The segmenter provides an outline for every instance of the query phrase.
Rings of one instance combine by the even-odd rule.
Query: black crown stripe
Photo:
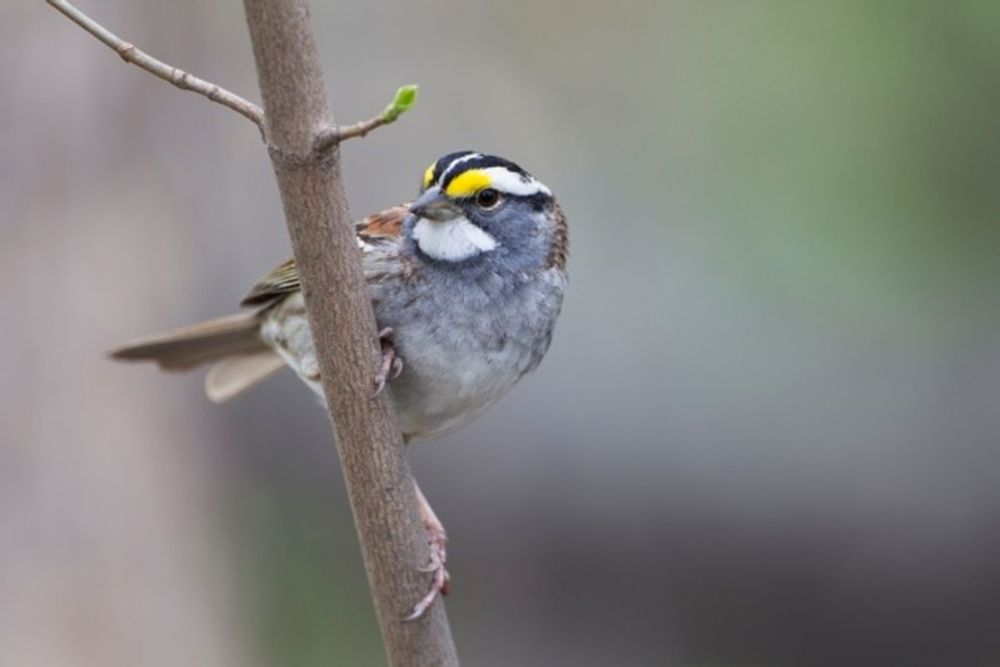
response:
[[[520,175],[525,180],[530,178],[525,170],[513,162],[496,156],[488,155],[482,155],[482,156],[468,160],[457,165],[455,169],[447,173],[444,181],[439,184],[442,190],[446,189],[449,183],[459,175],[473,169],[483,169],[495,167],[501,167]],[[435,180],[439,179],[441,174],[436,174]],[[462,155],[468,155],[467,152]]]
[[[450,153],[438,159],[433,170],[433,177],[428,187],[437,183],[446,169],[454,162],[459,159],[475,153],[475,151],[467,150]]]

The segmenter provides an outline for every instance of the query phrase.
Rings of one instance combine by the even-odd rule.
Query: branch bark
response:
[[[418,515],[413,481],[390,402],[384,394],[372,401],[372,384],[380,359],[377,332],[341,178],[339,152],[334,144],[323,151],[314,150],[319,139],[335,127],[329,108],[306,0],[244,0],[265,114],[265,132],[305,296],[324,387],[377,614],[390,661],[394,667],[457,666],[458,662],[443,604],[439,600],[421,619],[407,624],[402,621],[416,600],[421,599],[430,582],[418,570],[430,559],[426,537]]]

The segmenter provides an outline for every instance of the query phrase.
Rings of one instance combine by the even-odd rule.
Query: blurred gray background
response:
[[[482,420],[451,438],[411,448],[416,475],[450,530],[451,622],[467,665],[985,665],[1000,662],[1000,6],[991,2],[577,2],[315,2],[315,20],[335,113],[347,123],[379,111],[400,83],[420,83],[421,101],[399,123],[343,148],[352,211],[358,216],[411,197],[428,162],[453,149],[477,148],[517,160],[555,189],[572,223],[571,288],[553,348],[540,370]],[[213,407],[201,395],[201,376],[162,376],[149,367],[111,364],[102,352],[122,339],[231,311],[251,281],[289,254],[273,175],[255,129],[238,116],[136,70],[39,1],[0,7],[0,614],[0,665],[379,665],[384,660],[325,413],[287,373],[232,405]],[[80,5],[142,50],[259,100],[240,2],[105,2]]]

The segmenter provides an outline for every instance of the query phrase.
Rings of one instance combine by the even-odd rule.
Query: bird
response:
[[[373,380],[373,396],[387,391],[405,442],[437,438],[463,427],[488,410],[524,376],[538,366],[550,346],[567,287],[568,231],[567,219],[550,188],[509,159],[465,149],[442,156],[424,170],[417,199],[368,216],[354,226],[383,354],[382,365]],[[113,349],[109,355],[119,360],[156,362],[165,371],[184,371],[210,364],[204,389],[212,402],[226,402],[287,366],[323,401],[321,378],[295,262],[291,258],[259,279],[239,304],[248,311],[133,340]],[[431,590],[414,607],[407,619],[419,618],[440,594],[447,594],[450,578],[445,566],[447,537],[444,527],[417,485],[416,495],[430,547]]]

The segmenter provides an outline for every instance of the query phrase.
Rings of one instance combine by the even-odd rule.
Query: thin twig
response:
[[[313,150],[316,155],[322,156],[333,150],[342,142],[349,139],[364,137],[370,132],[384,125],[392,123],[413,106],[417,98],[417,85],[412,85],[402,86],[397,90],[393,99],[385,109],[376,117],[350,125],[328,127],[319,131],[313,146]]]
[[[264,114],[260,107],[245,99],[221,87],[154,58],[111,32],[65,0],[46,0],[46,2],[113,50],[125,61],[135,65],[149,72],[183,90],[192,91],[233,110],[250,120],[263,132]]]
[[[314,148],[317,153],[325,153],[332,149],[345,140],[363,137],[373,130],[390,122],[382,115],[350,125],[323,129],[318,136]]]

